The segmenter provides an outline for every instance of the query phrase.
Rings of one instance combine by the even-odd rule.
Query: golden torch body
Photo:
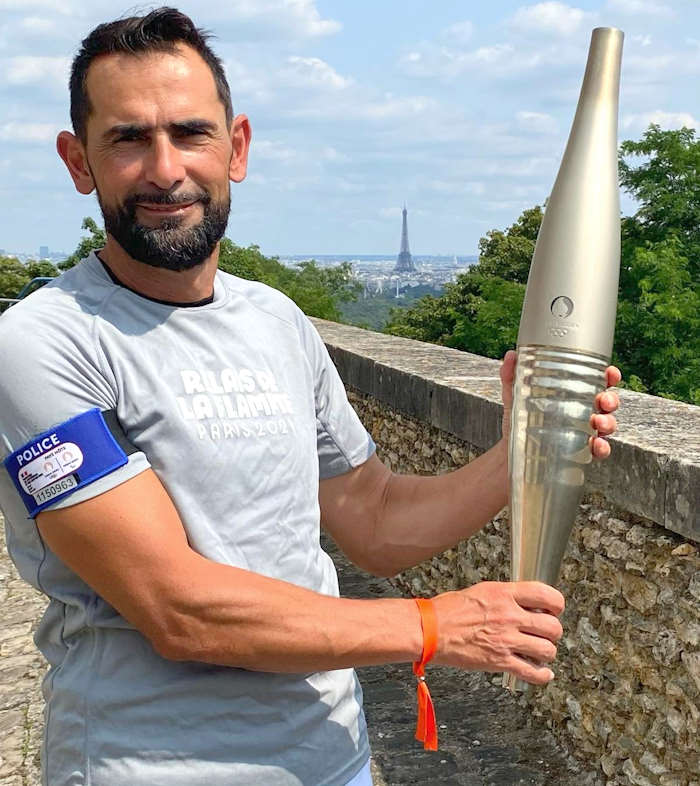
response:
[[[512,581],[537,580],[555,584],[583,491],[586,465],[591,461],[589,441],[593,433],[589,423],[596,394],[605,388],[605,371],[611,356],[615,321],[620,257],[620,217],[617,160],[617,126],[623,32],[612,28],[598,28],[593,31],[584,80],[567,146],[542,222],[529,275],[519,330],[509,453]],[[506,673],[504,686],[521,691],[526,684]]]

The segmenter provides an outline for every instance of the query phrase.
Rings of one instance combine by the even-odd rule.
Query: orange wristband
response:
[[[424,749],[436,751],[438,742],[437,737],[437,727],[433,703],[425,679],[425,665],[432,659],[437,647],[437,620],[431,599],[415,598],[420,613],[423,636],[423,649],[421,659],[413,664],[413,671],[418,680],[417,688],[418,716],[416,732],[416,739],[424,743]]]

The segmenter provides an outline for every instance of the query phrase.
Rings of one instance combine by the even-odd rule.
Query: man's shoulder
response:
[[[0,318],[0,351],[28,351],[54,338],[59,339],[80,335],[97,312],[109,292],[98,287],[92,286],[82,262],[70,269],[4,312]]]
[[[292,299],[279,290],[261,282],[237,277],[219,270],[218,274],[228,290],[233,294],[244,299],[261,314],[287,322],[297,327],[301,320],[306,320],[305,315]]]

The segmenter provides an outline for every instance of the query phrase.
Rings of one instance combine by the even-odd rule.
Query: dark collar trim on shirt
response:
[[[137,291],[123,283],[114,273],[108,265],[96,254],[106,272],[110,278],[115,284],[124,288],[146,299],[159,304],[177,307],[195,307],[207,305],[213,302],[214,298],[214,292],[206,298],[193,302],[176,302],[159,299],[147,296]]]

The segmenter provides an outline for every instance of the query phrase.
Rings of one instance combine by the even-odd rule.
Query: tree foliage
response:
[[[352,271],[349,262],[333,268],[322,268],[312,261],[303,262],[295,268],[288,268],[276,258],[264,256],[257,245],[240,247],[227,238],[221,240],[218,267],[224,271],[242,278],[259,281],[282,291],[293,300],[309,315],[336,321],[340,319],[339,304],[355,299],[361,287],[352,277]],[[82,237],[76,249],[59,267],[63,270],[72,267],[92,252],[104,247],[106,240],[105,231],[91,218],[85,217],[81,227],[90,233]]]
[[[623,219],[623,248],[629,252],[637,246],[661,242],[675,236],[680,242],[679,249],[687,256],[689,273],[696,284],[700,278],[700,140],[695,139],[695,129],[661,130],[658,125],[652,124],[639,141],[626,141],[621,144],[619,160],[620,185],[639,202],[639,208],[634,216]]]
[[[700,143],[692,128],[666,132],[652,124],[639,141],[624,141],[619,150],[620,185],[636,199],[639,206],[634,215],[622,218],[622,247],[614,362],[621,367],[627,385],[637,390],[700,404]],[[406,311],[394,311],[386,329],[390,333],[451,346],[492,357],[501,357],[516,341],[524,288],[543,212],[538,206],[526,211],[506,230],[491,229],[479,242],[479,263],[463,274],[438,298],[425,298]]]
[[[7,298],[15,298],[24,286],[37,277],[49,277],[58,275],[59,271],[52,263],[46,260],[31,260],[24,264],[14,257],[0,256],[0,297]]]
[[[285,293],[308,315],[335,321],[340,321],[339,304],[356,299],[361,287],[352,277],[351,264],[347,263],[331,268],[321,268],[313,261],[304,261],[292,269],[284,265],[276,258],[264,256],[256,245],[245,247],[238,246],[226,237],[221,243],[219,266],[224,271],[243,278],[260,281]]]
[[[58,265],[60,270],[67,270],[74,266],[82,259],[87,257],[91,252],[96,251],[104,247],[106,243],[106,233],[104,229],[98,226],[96,222],[90,217],[85,217],[82,222],[82,229],[88,230],[89,234],[82,237],[75,251],[65,260]]]
[[[537,206],[524,211],[512,226],[503,231],[495,229],[488,232],[479,242],[480,259],[477,266],[480,272],[489,276],[495,276],[518,283],[526,284],[535,244],[543,216],[542,206]]]

